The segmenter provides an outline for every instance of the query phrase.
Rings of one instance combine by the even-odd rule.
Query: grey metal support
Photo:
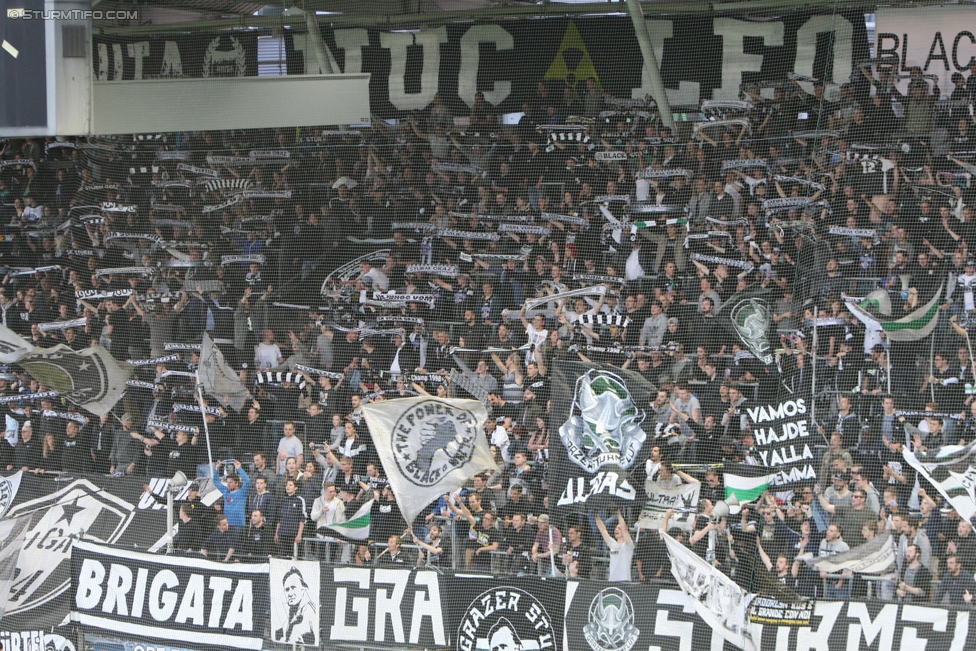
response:
[[[653,94],[663,124],[673,131],[675,127],[673,117],[664,86],[657,60],[652,47],[639,0],[627,0],[627,4],[634,28],[636,37],[641,51]]]

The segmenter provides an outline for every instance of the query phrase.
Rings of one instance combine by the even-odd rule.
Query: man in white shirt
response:
[[[369,291],[388,291],[389,283],[389,278],[379,269],[372,266],[369,262],[363,261],[360,264],[361,275],[355,280],[361,285],[360,289],[365,289]]]
[[[619,508],[616,512],[617,522],[612,538],[598,513],[594,514],[597,527],[603,539],[609,550],[610,559],[607,580],[611,582],[625,582],[631,580],[631,568],[633,560],[635,545],[632,539],[627,525]]]
[[[542,346],[546,342],[548,335],[548,331],[545,327],[545,315],[537,313],[530,324],[525,315],[525,309],[524,304],[519,314],[526,331],[527,341],[532,344],[537,348]],[[526,366],[537,361],[535,350],[530,350],[526,352],[525,361]]]
[[[284,475],[286,462],[288,458],[293,457],[296,459],[300,468],[304,466],[304,459],[302,443],[295,435],[295,425],[290,421],[286,421],[283,426],[284,436],[279,440],[278,451],[278,475]]]

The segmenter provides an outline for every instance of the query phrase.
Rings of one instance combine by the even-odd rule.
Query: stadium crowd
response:
[[[743,89],[740,102],[704,102],[699,122],[663,128],[648,101],[605,98],[590,79],[576,90],[539,84],[517,125],[505,126],[481,96],[467,115],[453,115],[441,100],[393,124],[377,119],[369,129],[157,134],[82,140],[10,140],[0,148],[1,323],[38,347],[102,345],[137,371],[117,414],[95,417],[60,401],[14,365],[0,376],[8,425],[0,460],[7,470],[203,477],[210,474],[204,441],[193,388],[203,333],[214,339],[253,394],[239,414],[211,402],[206,418],[221,500],[205,507],[194,484],[180,507],[177,547],[228,560],[247,554],[309,555],[347,563],[428,563],[480,569],[596,576],[593,559],[608,556],[611,580],[668,580],[668,557],[657,535],[633,533],[639,513],[596,513],[588,520],[550,521],[546,473],[552,429],[549,370],[556,359],[581,359],[635,370],[658,389],[644,425],[654,449],[634,485],[703,482],[695,527],[674,533],[729,574],[751,572],[807,596],[845,598],[872,590],[881,598],[970,604],[976,591],[976,534],[902,458],[903,447],[919,451],[974,440],[976,429],[969,330],[975,327],[976,227],[972,181],[976,156],[970,105],[976,74],[959,80],[951,98],[941,99],[931,77],[911,69],[903,95],[891,70],[867,66],[829,102],[819,81],[797,78]],[[477,476],[460,499],[445,495],[413,523],[403,522],[361,416],[362,403],[420,394],[479,398],[492,409],[485,429],[500,470]],[[741,514],[714,523],[708,516],[723,497],[721,463],[758,463],[744,405],[773,401],[782,390],[816,398],[818,431],[823,437],[818,481],[743,508]],[[774,364],[757,360],[722,322],[722,304],[749,287],[773,290]],[[886,289],[895,313],[908,314],[937,296],[939,321],[931,334],[914,342],[894,341],[852,316],[844,299]],[[897,563],[883,581],[820,574],[802,561],[855,548],[887,532],[896,540]],[[342,521],[373,498],[371,544],[336,543],[324,527]]]

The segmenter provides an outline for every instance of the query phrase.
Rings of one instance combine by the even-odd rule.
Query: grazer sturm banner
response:
[[[211,77],[257,76],[257,34],[236,31],[234,34],[183,34],[167,36],[122,37],[94,35],[92,41],[92,61],[95,81],[116,81]]]
[[[552,370],[552,423],[559,436],[550,443],[550,466],[549,477],[550,505],[566,509],[581,510],[597,507],[613,508],[633,505],[639,498],[638,492],[629,480],[631,472],[642,467],[650,451],[645,423],[648,416],[644,406],[649,404],[654,392],[654,387],[638,374],[617,367],[612,370],[578,362],[556,361]]]
[[[281,644],[295,644],[318,648],[320,629],[320,613],[318,599],[320,592],[320,563],[313,561],[298,561],[278,559],[270,559],[270,626],[272,641]]]
[[[169,557],[79,542],[72,547],[72,591],[71,620],[91,628],[210,647],[261,650],[267,621],[269,564],[265,563],[242,563],[224,564],[199,558]]]
[[[937,88],[943,97],[950,96],[954,87],[950,76],[957,71],[967,76],[966,69],[976,57],[976,29],[973,25],[974,14],[971,6],[941,6],[935,11],[927,11],[919,7],[907,8],[879,7],[876,14],[876,56],[898,63],[900,73],[906,73],[909,68],[916,66],[922,69],[923,74],[938,76]],[[909,81],[907,77],[898,84],[900,90],[906,94]]]
[[[754,435],[759,463],[775,472],[773,485],[777,487],[788,486],[799,482],[816,479],[816,464],[814,449],[822,441],[808,415],[807,398],[794,398],[778,403],[752,406],[747,401],[743,406]]]

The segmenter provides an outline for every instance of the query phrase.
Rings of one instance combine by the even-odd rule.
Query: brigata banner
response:
[[[788,487],[800,482],[816,479],[814,447],[823,442],[808,414],[807,398],[798,397],[778,403],[752,406],[747,401],[743,406],[754,435],[757,454],[759,463],[775,472],[773,483],[774,487]]]
[[[77,541],[72,549],[71,620],[90,628],[195,645],[259,651],[262,647],[267,620],[269,585],[269,565],[265,563],[244,563],[224,564],[197,558],[160,556]]]

